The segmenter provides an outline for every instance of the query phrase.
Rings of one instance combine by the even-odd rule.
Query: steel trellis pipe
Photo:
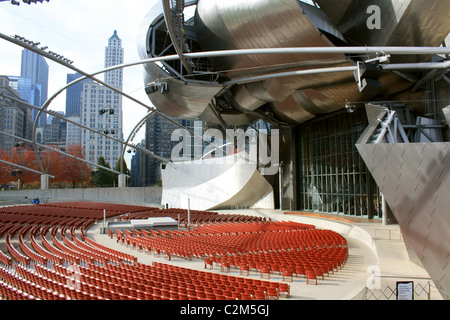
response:
[[[86,126],[71,120],[56,112],[46,110],[42,110],[42,111],[58,118],[67,122],[78,126],[82,128],[111,139],[116,141],[126,146],[130,146],[136,149],[140,149],[140,151],[144,153],[149,154],[154,157],[163,162],[169,162],[165,159],[161,158],[147,150],[143,148],[128,143],[128,141],[125,143],[122,139],[112,137],[102,132]],[[22,100],[17,99],[13,97],[0,93],[0,97],[7,98],[27,106],[34,109],[41,110],[41,108],[37,107]]]
[[[39,144],[37,142],[37,146],[40,148],[55,152],[65,156],[79,161],[84,162],[93,166],[98,167],[113,173],[119,174],[120,173],[112,169],[96,164],[84,159],[75,156],[64,152],[58,149],[55,149],[45,145]],[[33,141],[20,137],[9,134],[5,132],[0,131],[0,134],[3,135],[16,139],[32,144],[33,144]],[[45,173],[45,170],[42,170],[42,173]]]
[[[144,116],[133,129],[127,139],[125,143],[125,145],[129,145],[130,140],[132,140],[134,136],[145,122],[156,113],[152,112],[154,111],[151,111]],[[123,172],[123,162],[125,151],[126,148],[123,148],[121,157],[120,168],[120,172]]]
[[[205,52],[183,54],[183,57],[194,58],[209,57],[226,56],[268,54],[308,54],[312,53],[319,54],[339,53],[344,54],[361,54],[365,55],[372,54],[413,55],[444,54],[450,54],[450,48],[444,47],[308,47],[304,48],[273,48],[251,49],[229,50]],[[123,92],[95,78],[94,75],[120,68],[153,62],[175,60],[182,59],[177,55],[173,55],[146,59],[136,62],[124,64],[108,68],[90,75],[66,62],[54,57],[46,52],[23,42],[0,33],[0,37],[11,42],[44,56],[77,72],[84,75],[85,79],[89,78],[143,106],[152,110],[176,125],[182,127],[187,130],[192,134],[197,135],[190,131],[160,112],[152,108]],[[81,77],[59,91],[44,104],[41,109],[45,109],[56,96],[63,91],[70,85],[83,80]],[[37,119],[33,128],[33,142],[36,146],[36,133]],[[40,116],[42,110],[40,110],[36,119]],[[39,158],[38,163],[42,166]]]
[[[26,167],[13,163],[7,161],[1,160],[0,159],[0,163],[2,163],[13,167],[17,167],[17,168],[32,172],[38,174],[42,175],[47,173],[42,172]],[[48,177],[55,178],[55,177],[51,175],[47,175],[50,176]]]

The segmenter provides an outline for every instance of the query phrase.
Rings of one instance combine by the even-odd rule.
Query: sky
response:
[[[69,59],[74,61],[73,66],[90,73],[104,69],[104,57],[107,41],[116,30],[121,39],[124,50],[124,64],[140,60],[138,53],[138,31],[146,14],[158,0],[51,0],[46,2],[28,5],[22,2],[19,6],[11,5],[10,1],[0,2],[0,33],[10,36],[18,35],[35,42],[40,42],[40,46],[48,46],[48,50],[58,53]],[[0,38],[0,75],[20,76],[22,48]],[[124,69],[124,80],[123,91],[149,106],[152,104],[144,92],[143,67],[139,65]],[[143,118],[147,112],[146,108],[123,96],[123,131],[125,140],[139,120]],[[47,59],[49,66],[49,97],[54,93],[66,85],[68,73],[75,72]],[[65,111],[65,92],[50,104],[49,109],[56,111]],[[138,144],[144,137],[144,130],[142,128],[132,142]],[[129,169],[131,155],[125,152]],[[99,79],[103,80],[102,74]]]

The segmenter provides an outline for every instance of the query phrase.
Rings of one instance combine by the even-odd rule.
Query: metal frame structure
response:
[[[298,197],[302,209],[363,218],[378,219],[382,217],[382,200],[375,183],[363,161],[354,145],[367,126],[367,122],[363,107],[350,112],[343,110],[332,116],[313,120],[306,125],[299,127],[297,132],[298,158]]]
[[[14,167],[24,170],[32,172],[38,174],[42,175],[47,173],[44,173],[30,168],[13,163],[7,161],[1,160],[0,159],[0,163],[1,163]],[[48,177],[55,178],[54,176],[50,175]],[[2,134],[1,131],[0,134]]]
[[[114,138],[110,137],[107,135],[101,132],[88,127],[86,127],[76,122],[71,120],[56,112],[51,111],[47,110],[43,110],[43,112],[49,114],[67,122],[81,127],[85,129],[89,130],[95,133],[114,139]],[[27,106],[28,107],[38,110],[42,110],[40,108],[26,102],[22,100],[0,93],[0,97],[3,97],[9,99]],[[96,167],[98,167],[109,171],[115,173],[120,174],[121,172],[116,171],[88,161],[84,161],[87,163]],[[62,154],[66,156],[70,156],[71,155],[59,150]],[[41,147],[44,146],[40,144],[36,144],[37,146]],[[22,138],[13,136],[15,137],[13,138],[22,139],[24,138]],[[116,140],[123,143],[120,139],[119,139]],[[34,141],[31,141],[33,145],[34,145]],[[56,149],[50,148],[48,149],[52,150]],[[6,134],[4,133],[0,133],[1,134]]]
[[[48,146],[37,143],[36,142],[37,147],[43,149],[44,149],[58,153],[64,156],[69,157],[74,159],[88,164],[93,166],[98,167],[113,173],[119,174],[119,172],[109,168],[101,166],[102,165],[95,164],[89,161],[75,156],[64,152],[58,149],[55,149]],[[16,136],[3,132],[0,131],[0,134],[3,135],[7,136],[11,138],[17,139],[30,144],[34,144],[34,142],[30,140],[20,137]],[[47,174],[48,173],[44,173],[44,170],[41,171],[45,174]]]
[[[159,110],[174,117],[184,119],[200,118],[212,125],[245,125],[261,118],[276,125],[296,125],[324,113],[329,113],[342,109],[346,100],[365,102],[378,95],[393,95],[417,84],[418,79],[407,71],[448,68],[448,64],[422,63],[435,53],[439,38],[446,27],[444,21],[448,4],[430,4],[422,0],[406,4],[395,4],[401,0],[379,0],[383,11],[383,26],[388,32],[371,31],[363,19],[367,8],[356,0],[335,1],[263,0],[243,1],[239,3],[216,0],[160,0],[151,8],[142,23],[139,36],[139,53],[142,59],[172,54],[178,55],[181,62],[147,63],[145,67],[146,75],[144,81],[149,98]],[[410,33],[405,24],[412,19],[417,19],[418,12],[421,19],[433,17],[432,27],[424,21],[418,21],[417,32],[428,36],[409,41],[405,36]],[[362,78],[360,67],[368,64],[373,68],[372,73],[380,74],[374,80]],[[194,16],[184,19],[184,8],[196,5]],[[432,6],[432,12],[421,13],[426,6]],[[355,32],[362,41],[352,41]],[[275,56],[261,56],[272,50]],[[157,84],[165,84],[159,93]],[[362,17],[354,18],[358,11]]]
[[[47,109],[54,98],[66,89],[72,85],[87,78],[91,79],[145,107],[153,112],[157,113],[178,126],[182,126],[154,108],[152,108],[123,92],[95,78],[94,76],[111,70],[143,64],[153,63],[159,61],[165,61],[189,58],[208,58],[228,56],[253,55],[267,55],[285,53],[308,54],[312,53],[317,54],[329,54],[331,53],[375,55],[385,54],[394,55],[409,55],[450,54],[450,48],[420,47],[348,47],[338,48],[334,47],[328,48],[271,48],[235,50],[226,50],[211,52],[187,53],[146,59],[136,62],[124,64],[104,69],[94,73],[88,74],[79,69],[72,66],[71,61],[66,60],[62,60],[57,57],[34,45],[4,35],[0,33],[0,37],[25,48],[42,55],[83,75],[84,76],[68,84],[49,98],[39,110],[38,116]],[[352,67],[330,68],[326,68],[271,74],[229,81],[223,83],[223,87],[238,83],[245,83],[259,81],[263,79],[286,77],[297,75],[307,75],[323,73],[344,72],[353,72],[359,69],[357,65]],[[397,70],[426,69],[432,70],[449,68],[450,62],[435,63],[397,64],[379,66],[384,70]],[[126,143],[119,139],[106,135],[105,136],[145,153],[163,162],[170,162],[160,157],[141,147],[129,144],[129,138]],[[38,162],[42,170],[42,166],[37,149],[36,134],[37,120],[35,120],[33,127],[33,144],[37,153]],[[104,135],[103,133],[84,127],[97,133]],[[83,127],[82,125],[74,122],[74,124]],[[196,134],[183,127],[191,133]]]

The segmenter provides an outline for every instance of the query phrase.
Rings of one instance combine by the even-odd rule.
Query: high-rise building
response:
[[[177,119],[171,119],[181,124],[179,126],[155,113],[146,123],[145,142],[146,149],[152,152],[156,155],[169,160],[172,160],[172,153],[175,146],[181,142],[177,141],[172,141],[172,135],[175,130],[185,128],[193,133],[196,125],[201,127],[199,128],[203,131],[203,123],[200,121],[191,120]],[[161,177],[161,161],[147,155],[140,163],[141,170],[145,176],[142,182],[146,187],[160,183]],[[203,148],[201,141],[199,146],[197,140],[191,135],[191,150],[182,150],[190,152],[190,158],[194,159],[196,148]],[[176,155],[181,157],[182,155]]]
[[[21,99],[35,106],[40,106],[42,88],[40,84],[32,84],[32,77],[12,76],[8,76],[9,80],[9,85],[15,90],[19,93]]]
[[[122,113],[122,96],[118,93],[104,86],[95,83],[91,81],[83,84],[81,99],[81,125],[92,128],[105,134],[112,137],[123,139],[123,133],[122,124],[123,120]],[[104,156],[105,161],[109,164],[111,168],[114,168],[121,155],[123,145],[117,141],[95,133],[86,129],[82,129],[81,140],[86,159],[97,164],[99,156]],[[108,45],[105,50],[105,67],[116,65],[123,63],[123,50],[121,47],[121,41],[115,30],[113,35],[108,41]],[[122,88],[122,72],[117,72],[113,71],[105,74],[105,82],[110,85],[120,89]]]
[[[131,160],[131,165],[130,172],[131,178],[130,187],[140,187],[145,186],[145,159],[147,156],[146,154],[137,150],[133,150],[129,149],[128,152],[133,153]],[[139,145],[145,146],[146,144],[144,138]]]
[[[36,139],[38,143],[50,145],[57,146],[61,149],[65,149],[66,145],[67,133],[67,122],[55,116],[48,116],[47,120],[47,124],[39,127],[36,131]],[[58,112],[63,116],[64,116],[63,112]]]
[[[75,116],[80,117],[81,113],[80,111],[81,105],[81,95],[83,88],[83,83],[91,80],[85,79],[74,84],[67,88],[66,93],[66,112],[65,112],[68,117],[72,117]],[[73,74],[67,74],[67,84],[68,84],[78,79],[84,75],[78,73]]]
[[[81,144],[81,131],[82,131],[81,127],[77,125],[70,122],[67,122],[67,126],[66,131],[67,129],[66,145],[69,146],[74,144],[79,145]],[[76,116],[69,116],[68,119],[76,123],[80,123],[80,117]]]
[[[48,89],[49,67],[44,57],[34,52],[25,49],[22,51],[21,70],[21,77],[26,77],[31,78],[31,82],[32,90],[40,90],[40,97],[39,101],[35,101],[33,104],[40,107],[44,104],[48,97]],[[42,113],[39,120],[38,125],[45,125],[47,117],[45,113]],[[33,116],[33,122],[37,115],[38,111],[34,109]],[[35,95],[36,93],[32,94]]]
[[[115,30],[113,35],[108,39],[108,45],[105,49],[105,64],[104,62],[105,68],[117,65],[122,64],[124,60],[124,52],[122,47],[122,43],[121,39],[117,36],[117,31]],[[105,82],[110,85],[115,87],[121,90],[123,83],[123,69],[118,69],[105,73]]]
[[[19,137],[30,139],[31,117],[30,109],[22,104],[6,98],[5,97],[0,100],[0,130],[9,134]],[[10,85],[9,78],[5,76],[0,76],[0,92],[17,99],[20,99],[19,93]],[[0,135],[0,147],[4,150],[11,150],[16,142],[19,142],[20,140]]]
[[[8,76],[9,82],[9,86],[13,89],[18,93],[20,98],[26,102],[35,106],[38,106],[40,102],[41,89],[41,85],[37,84],[33,85],[32,83],[32,79],[28,77],[14,76]],[[25,114],[24,125],[24,130],[23,137],[27,139],[32,139],[33,123],[33,109],[29,108],[24,105],[19,106]]]

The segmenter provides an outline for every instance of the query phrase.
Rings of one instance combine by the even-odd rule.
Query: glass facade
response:
[[[299,178],[298,189],[299,209],[307,210],[376,219],[381,218],[381,196],[377,186],[354,145],[368,124],[364,108],[360,108],[352,112],[343,111],[318,119],[313,120],[299,127],[298,132],[298,166]]]

